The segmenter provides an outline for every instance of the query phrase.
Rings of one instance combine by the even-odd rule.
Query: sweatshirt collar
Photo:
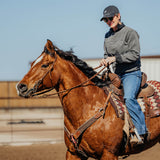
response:
[[[115,31],[113,31],[112,27],[110,30],[113,34],[113,32],[117,32],[123,28],[124,27],[125,27],[124,23],[119,24],[117,26],[117,30]]]

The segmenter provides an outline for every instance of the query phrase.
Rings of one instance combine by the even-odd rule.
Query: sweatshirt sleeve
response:
[[[108,56],[107,51],[105,48],[105,44],[104,47],[104,58],[105,60]]]
[[[130,30],[126,36],[126,40],[127,46],[128,47],[126,52],[120,54],[118,53],[115,54],[116,58],[116,62],[119,63],[131,63],[138,60],[140,56],[140,51],[139,36],[136,31],[132,30],[131,32]]]

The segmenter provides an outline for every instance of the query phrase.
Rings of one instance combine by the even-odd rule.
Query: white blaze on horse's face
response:
[[[32,66],[33,67],[42,60],[44,55],[42,55],[38,58],[37,59]]]
[[[43,60],[44,55],[42,55],[38,57],[35,61],[32,66],[33,67],[40,62],[41,62],[42,58]],[[18,90],[19,81],[16,85],[17,94],[20,95],[19,88]]]

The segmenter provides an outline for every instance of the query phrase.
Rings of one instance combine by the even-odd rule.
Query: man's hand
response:
[[[111,57],[107,57],[106,59],[102,59],[100,63],[100,66],[104,66],[103,65],[107,67],[107,66],[116,61],[116,60],[115,56]]]

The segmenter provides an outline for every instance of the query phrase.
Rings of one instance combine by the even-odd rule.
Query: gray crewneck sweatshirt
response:
[[[118,28],[116,32],[115,32],[111,29],[106,33],[104,43],[104,48],[105,52],[104,54],[104,58],[106,58],[109,56],[114,56],[116,57],[116,61],[117,62],[113,63],[113,69],[115,73],[119,75],[130,72],[138,70],[140,70],[141,63],[140,60],[140,50],[139,37],[138,33],[134,30],[126,26],[122,23],[121,25],[118,25]]]

